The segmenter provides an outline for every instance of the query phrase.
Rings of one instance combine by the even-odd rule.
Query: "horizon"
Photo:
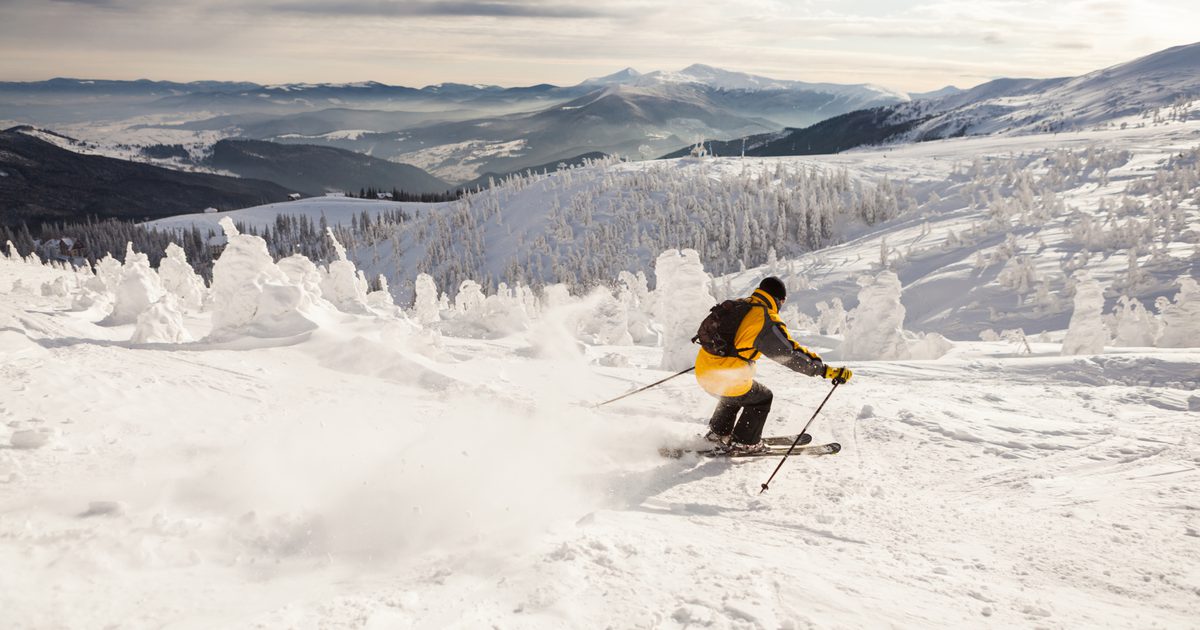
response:
[[[4,81],[32,82],[71,77],[93,80],[208,81],[250,82],[262,85],[379,82],[387,85],[424,86],[452,83],[520,87],[545,83],[566,86],[631,67],[643,72],[683,68],[695,63],[780,80],[844,84],[868,84],[905,92],[927,92],[949,86],[968,88],[998,78],[1049,78],[1081,75],[1178,45],[1196,43],[1190,24],[1200,23],[1200,8],[1179,0],[1046,2],[1042,0],[988,0],[968,6],[930,0],[829,2],[825,0],[763,0],[733,7],[711,0],[684,4],[671,0],[645,6],[622,0],[599,7],[579,0],[468,0],[461,2],[362,0],[285,0],[234,5],[223,0],[185,0],[165,6],[140,0],[0,0],[6,18],[0,25],[0,76]]]
[[[245,79],[228,79],[206,78],[183,80],[168,78],[153,78],[142,76],[135,78],[116,78],[97,76],[74,76],[58,75],[39,79],[23,80],[0,78],[0,83],[42,83],[59,80],[84,82],[93,81],[171,83],[186,84],[209,83],[250,83],[265,87],[282,86],[321,85],[334,86],[373,83],[389,87],[402,87],[422,89],[444,85],[466,85],[507,89],[517,89],[546,84],[558,87],[571,87],[632,69],[642,75],[658,72],[681,72],[692,66],[701,66],[778,81],[792,81],[816,84],[829,83],[844,85],[871,85],[888,89],[892,86],[875,83],[861,83],[818,81],[799,78],[785,78],[731,69],[704,63],[695,63],[675,69],[657,68],[645,71],[629,66],[598,75],[588,76],[578,80],[559,83],[547,81],[535,81],[518,84],[506,84],[449,80],[433,83],[396,83],[371,79],[327,81],[310,81],[264,82]],[[934,91],[947,88],[969,89],[980,84],[964,85],[947,84],[921,92]],[[996,76],[984,81],[1006,78],[1036,78],[1032,77],[1009,77]]]

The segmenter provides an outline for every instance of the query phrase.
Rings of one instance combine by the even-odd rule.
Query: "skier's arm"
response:
[[[756,341],[756,348],[766,356],[793,370],[809,376],[825,376],[825,367],[820,356],[804,347],[792,339],[785,325],[772,313],[761,330]]]

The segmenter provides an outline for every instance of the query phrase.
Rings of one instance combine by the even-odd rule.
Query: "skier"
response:
[[[768,388],[755,380],[755,361],[764,355],[795,371],[806,375],[846,381],[853,375],[849,368],[826,366],[820,357],[792,339],[778,312],[786,297],[786,287],[780,279],[772,276],[764,279],[749,298],[727,301],[714,307],[693,340],[701,344],[695,363],[695,375],[700,387],[718,399],[705,439],[739,452],[755,452],[767,450],[762,433],[774,396]]]

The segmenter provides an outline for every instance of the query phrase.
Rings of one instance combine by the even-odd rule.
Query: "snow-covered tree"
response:
[[[894,360],[908,358],[908,351],[902,327],[906,311],[901,302],[901,286],[897,275],[890,271],[884,271],[873,277],[863,276],[859,278],[859,305],[848,314],[844,340],[839,349],[839,356],[842,360],[865,359]]]
[[[1081,270],[1074,274],[1075,285],[1074,308],[1062,348],[1062,355],[1095,354],[1102,353],[1105,345],[1109,342],[1107,331],[1102,318],[1104,302],[1103,287],[1085,271]]]
[[[1158,341],[1159,347],[1200,347],[1200,287],[1195,279],[1183,276],[1180,280],[1180,289],[1172,302],[1162,304],[1161,312],[1163,327],[1162,334]]]
[[[185,343],[194,340],[184,325],[182,313],[178,306],[177,299],[174,294],[168,294],[141,313],[138,317],[131,341],[135,343]]]
[[[162,297],[164,292],[157,274],[151,269],[148,257],[143,253],[134,253],[131,242],[127,247],[125,263],[122,268],[119,282],[114,293],[114,303],[112,313],[103,321],[107,325],[129,324],[136,322],[139,315]]]
[[[663,355],[661,367],[668,370],[680,370],[693,364],[698,349],[691,341],[699,325],[715,302],[710,291],[711,278],[705,271],[697,251],[689,249],[679,250],[669,249],[659,255],[655,264],[657,320],[663,328]]]
[[[440,310],[438,302],[438,291],[432,276],[422,273],[417,276],[415,283],[415,299],[413,309],[413,314],[420,325],[428,325],[440,320]]]
[[[1147,311],[1139,300],[1126,296],[1121,296],[1114,307],[1112,316],[1109,320],[1109,326],[1113,339],[1113,344],[1117,346],[1149,347],[1154,345],[1161,326],[1151,312]]]
[[[178,299],[178,305],[185,309],[198,310],[202,308],[207,294],[207,290],[201,277],[195,273],[192,266],[188,262],[184,250],[174,243],[170,243],[165,250],[165,256],[159,263],[158,273],[163,289]]]
[[[314,300],[322,297],[321,283],[325,275],[309,258],[301,254],[294,254],[279,260],[277,265],[285,274],[291,282],[303,288]]]
[[[816,303],[816,308],[818,311],[817,328],[820,333],[828,335],[840,335],[845,332],[846,324],[846,312],[844,308],[842,300],[837,297],[833,297],[828,305],[824,301]]]
[[[218,338],[240,333],[262,336],[286,336],[313,329],[316,324],[308,317],[317,306],[315,300],[300,285],[292,283],[286,274],[275,265],[263,239],[240,233],[230,218],[224,217],[220,222],[228,242],[213,268],[212,297],[212,336]]]
[[[625,312],[630,336],[633,343],[640,345],[658,345],[659,337],[654,328],[651,318],[653,310],[652,305],[652,296],[649,291],[647,279],[644,273],[639,271],[636,275],[625,270],[619,273],[617,298]]]
[[[467,314],[474,313],[482,307],[486,298],[483,293],[481,285],[477,282],[468,279],[461,282],[455,297],[455,309],[460,316]]]
[[[369,313],[366,300],[367,285],[354,264],[347,258],[346,249],[337,239],[332,230],[327,228],[327,235],[335,253],[335,259],[329,263],[328,270],[321,284],[322,296],[343,312],[361,314]]]

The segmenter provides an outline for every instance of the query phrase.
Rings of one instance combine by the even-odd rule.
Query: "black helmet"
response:
[[[775,299],[779,304],[786,300],[786,288],[783,282],[778,277],[772,276],[764,279],[760,282],[758,288],[764,291]]]

